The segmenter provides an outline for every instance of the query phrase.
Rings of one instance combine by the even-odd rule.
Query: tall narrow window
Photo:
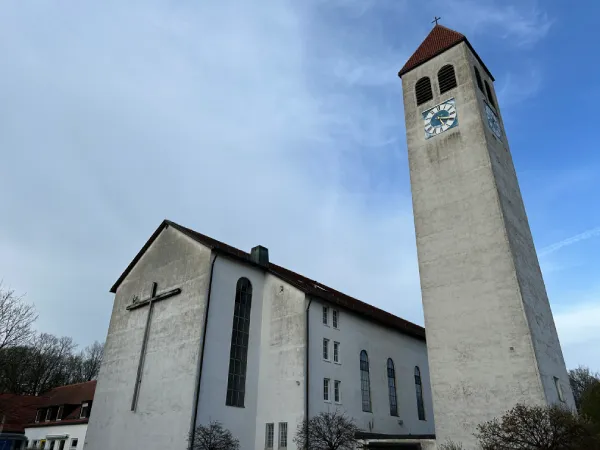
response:
[[[429,77],[423,77],[417,81],[415,86],[416,100],[418,106],[432,99],[433,95],[431,84]]]
[[[323,339],[323,359],[328,360],[329,360],[329,339]]]
[[[456,87],[457,87],[457,82],[454,67],[451,65],[446,65],[441,68],[438,73],[438,81],[440,90],[440,94],[442,94]]]
[[[563,391],[562,386],[558,377],[554,377],[554,381],[556,389],[559,399],[561,402],[565,402],[565,399]]]
[[[416,366],[414,371],[415,385],[417,401],[418,415],[419,420],[425,420],[425,412],[423,399],[422,384],[420,370],[418,366]]]
[[[323,397],[324,401],[330,401],[330,397],[329,393],[330,389],[330,379],[326,378],[324,378],[323,383]]]
[[[335,363],[339,363],[339,351],[340,343],[338,342],[334,342],[333,353],[333,359]]]
[[[477,67],[474,67],[475,74],[476,78],[477,85],[480,91],[484,93],[484,89],[481,76],[479,71]]]
[[[396,385],[395,374],[395,370],[393,361],[390,357],[387,361],[388,390],[390,409],[390,415],[394,416],[398,416],[397,399]]]
[[[337,403],[341,403],[341,396],[340,387],[341,383],[339,380],[335,380],[334,383],[334,401]]]
[[[338,328],[338,320],[339,314],[337,310],[332,310],[332,324],[334,328]]]
[[[234,311],[231,343],[226,404],[227,406],[244,407],[245,395],[245,388],[249,334],[250,313],[252,294],[252,286],[250,282],[247,278],[240,278],[237,283]]]
[[[323,306],[323,319],[322,317],[323,324],[328,325],[328,314],[329,308],[325,306]]]
[[[273,449],[274,437],[274,424],[272,423],[267,423],[266,425],[265,438],[265,448],[269,449]]]
[[[371,412],[370,382],[369,371],[369,364],[367,352],[363,349],[360,354],[360,367],[361,383],[362,405],[362,410],[366,412]]]
[[[279,449],[283,449],[287,448],[287,423],[283,422],[282,422],[280,423],[279,424]]]
[[[487,80],[485,80],[485,87],[488,99],[490,103],[493,107],[496,107],[493,97],[491,89],[489,84]]]

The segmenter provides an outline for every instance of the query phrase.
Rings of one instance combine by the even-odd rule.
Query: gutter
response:
[[[197,369],[197,373],[195,385],[194,396],[195,401],[193,407],[192,421],[190,427],[190,431],[188,443],[188,450],[194,449],[194,443],[196,422],[198,413],[199,395],[200,386],[204,359],[207,328],[209,313],[211,297],[213,276],[214,272],[214,266],[219,254],[215,252],[215,255],[211,263],[210,274],[207,296],[206,313],[205,311],[204,326],[202,335],[201,352]]]
[[[309,312],[313,299],[314,298],[310,297],[306,310],[306,334],[305,361],[306,374],[305,383],[305,422],[306,450],[310,449],[308,427],[309,429],[309,382],[310,378],[309,365],[310,345],[309,347],[310,339],[310,317]]]

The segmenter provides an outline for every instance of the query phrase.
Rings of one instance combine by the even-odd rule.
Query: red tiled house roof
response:
[[[338,291],[311,279],[272,263],[265,266],[259,266],[251,259],[250,254],[168,220],[164,220],[109,291],[115,293],[118,287],[152,243],[164,228],[171,226],[196,241],[218,253],[241,261],[250,265],[258,266],[294,286],[311,297],[318,298],[345,308],[374,321],[421,340],[425,340],[425,329],[422,327]]]
[[[42,414],[40,415],[39,422],[35,422],[35,416],[28,422],[27,427],[33,427],[68,424],[87,423],[89,418],[80,418],[81,412],[81,407],[84,402],[93,402],[94,394],[96,387],[96,380],[93,381],[58,387],[51,390],[43,394],[43,400],[39,405],[38,409],[42,409]],[[52,408],[51,416],[53,420],[45,421],[45,414],[48,408]],[[61,420],[57,420],[58,407],[63,407]]]
[[[464,35],[460,33],[441,25],[436,25],[398,73],[400,77],[449,49],[464,41],[479,61],[482,67],[490,77],[493,82],[494,80],[492,75]]]
[[[4,425],[0,427],[2,433],[14,433],[23,434],[25,424],[34,421],[37,410],[45,400],[43,397],[8,394],[0,394],[0,424],[4,415]]]

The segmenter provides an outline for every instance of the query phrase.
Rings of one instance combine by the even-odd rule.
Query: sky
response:
[[[442,24],[465,34],[496,78],[495,86],[567,365],[600,369],[600,213],[597,198],[600,188],[600,167],[593,105],[600,100],[599,58],[592,57],[589,42],[600,15],[600,2],[584,0],[570,6],[561,1],[507,0],[392,0],[164,1],[150,0],[62,2],[9,0],[0,3],[0,280],[38,308],[38,330],[72,337],[83,346],[106,337],[113,297],[108,289],[165,217],[246,251],[258,244],[268,247],[272,261],[416,323],[423,324],[406,147],[401,86],[396,73],[432,28],[431,19],[440,15]]]

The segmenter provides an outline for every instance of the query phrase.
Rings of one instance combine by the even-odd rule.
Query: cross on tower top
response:
[[[438,25],[438,21],[441,20],[441,17],[434,16],[434,20],[430,23],[435,23],[435,25]]]

